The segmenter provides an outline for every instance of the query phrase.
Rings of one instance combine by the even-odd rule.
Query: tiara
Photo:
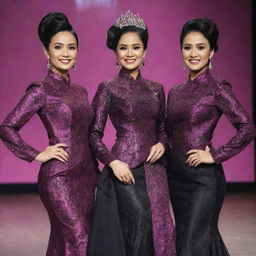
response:
[[[141,29],[146,30],[146,26],[144,22],[144,20],[139,17],[139,14],[136,15],[134,14],[129,10],[124,14],[123,14],[118,18],[115,21],[115,26],[120,28],[121,30],[123,27],[130,26],[134,26]]]

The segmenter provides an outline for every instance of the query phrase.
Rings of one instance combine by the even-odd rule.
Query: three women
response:
[[[118,66],[122,67],[118,76],[100,84],[93,101],[94,118],[90,131],[91,144],[96,157],[106,165],[101,175],[108,172],[116,195],[119,222],[123,238],[124,255],[169,256],[175,255],[175,240],[174,229],[170,214],[166,173],[161,159],[168,141],[165,130],[167,128],[171,150],[168,154],[168,177],[171,199],[175,215],[177,235],[177,255],[186,256],[229,255],[217,228],[219,212],[222,205],[225,191],[225,178],[220,163],[238,153],[252,140],[255,134],[255,129],[252,122],[232,92],[228,82],[212,77],[209,70],[211,59],[217,50],[218,31],[216,25],[208,19],[194,19],[184,25],[180,40],[184,63],[189,68],[190,77],[187,83],[172,88],[168,95],[166,128],[165,124],[165,100],[163,87],[158,83],[144,79],[141,75],[139,68],[144,65],[148,39],[148,32],[144,21],[137,16],[128,12],[117,20],[108,32],[107,46],[116,53]],[[45,48],[45,53],[49,61],[49,72],[45,79],[34,83],[28,87],[26,94],[1,125],[0,135],[7,147],[19,157],[28,161],[38,160],[43,163],[39,172],[38,185],[41,198],[48,212],[51,224],[51,232],[47,255],[86,255],[89,225],[97,180],[97,168],[88,143],[89,133],[89,126],[93,118],[93,112],[88,103],[86,89],[70,81],[68,70],[75,65],[78,46],[78,38],[65,15],[61,13],[51,13],[43,18],[39,26],[39,36]],[[45,151],[40,152],[24,142],[17,131],[36,113],[39,115],[48,133],[49,145]],[[239,132],[225,145],[216,150],[211,145],[212,134],[222,113],[226,115]],[[117,132],[116,143],[110,152],[102,141],[108,114]],[[104,255],[113,255],[110,248]],[[97,230],[97,222],[92,231]]]

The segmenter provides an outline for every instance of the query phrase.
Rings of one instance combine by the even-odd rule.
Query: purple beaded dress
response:
[[[152,165],[145,162],[150,152],[151,147],[158,142],[167,143],[167,138],[164,131],[165,101],[163,86],[158,83],[144,79],[139,73],[137,79],[133,79],[130,75],[121,70],[118,76],[111,80],[106,81],[100,84],[92,104],[95,112],[95,119],[92,125],[90,138],[92,146],[97,158],[106,165],[116,159],[120,160],[128,164],[135,178],[135,184],[124,184],[120,182],[113,176],[113,181],[116,194],[120,220],[121,224],[125,247],[126,256],[171,256],[175,255],[175,241],[174,226],[170,214],[167,175],[161,159]],[[112,123],[116,130],[116,141],[111,151],[108,150],[102,141],[104,129],[109,114]],[[106,251],[99,253],[100,256],[115,255],[111,247]],[[105,237],[109,236],[103,226],[102,231],[106,233]]]
[[[171,199],[174,211],[176,224],[177,246],[177,256],[228,256],[229,254],[220,235],[218,228],[218,221],[219,215],[224,199],[226,184],[224,173],[221,163],[243,150],[253,139],[255,135],[255,128],[251,120],[246,112],[236,98],[232,91],[230,84],[224,80],[213,78],[208,69],[195,78],[193,81],[189,80],[185,83],[170,89],[168,96],[167,109],[167,125],[171,150],[168,157],[168,177]],[[237,130],[237,133],[232,137],[228,143],[215,150],[211,143],[212,136],[216,126],[222,114],[226,116]],[[207,145],[216,164],[201,164],[197,167],[190,167],[185,163],[186,157],[186,152],[192,149],[197,149],[204,150]]]
[[[49,69],[49,73],[43,81],[36,82],[29,86],[24,96],[15,108],[7,117],[2,124],[0,128],[0,136],[7,147],[17,156],[27,161],[31,162],[40,152],[24,142],[18,132],[26,122],[30,120],[36,112],[42,121],[47,131],[49,140],[49,145],[53,145],[59,143],[64,143],[69,146],[65,149],[69,156],[69,160],[65,163],[55,159],[50,160],[42,164],[40,170],[38,178],[38,186],[41,199],[47,210],[50,220],[51,230],[47,253],[47,256],[86,256],[87,244],[96,184],[98,179],[97,166],[91,152],[88,140],[88,128],[93,118],[93,112],[88,102],[86,89],[83,87],[66,80]]]

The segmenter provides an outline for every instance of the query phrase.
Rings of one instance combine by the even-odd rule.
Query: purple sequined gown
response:
[[[78,85],[66,80],[54,72],[49,71],[48,76],[42,81],[33,83],[27,90],[25,95],[14,109],[7,117],[2,124],[0,128],[0,135],[5,145],[17,156],[27,161],[31,162],[40,152],[24,142],[18,132],[27,121],[37,112],[47,131],[49,139],[49,145],[53,145],[59,143],[65,143],[69,147],[64,149],[69,153],[69,158],[68,162],[64,163],[54,159],[42,164],[40,170],[38,180],[38,187],[42,201],[46,208],[50,219],[51,227],[51,231],[47,253],[47,256],[86,256],[88,233],[90,223],[93,204],[95,187],[97,182],[97,170],[95,161],[92,156],[88,141],[88,128],[93,116],[93,112],[88,102],[86,89]]]
[[[152,165],[145,162],[150,152],[151,147],[158,142],[167,143],[167,138],[164,131],[165,101],[163,86],[158,83],[144,79],[139,75],[135,81],[129,74],[121,70],[118,76],[111,80],[106,81],[100,84],[93,101],[93,105],[95,112],[95,119],[91,128],[91,144],[97,158],[106,165],[116,159],[120,160],[128,164],[132,171],[135,177],[135,185],[126,185],[120,182],[115,178],[114,182],[117,195],[121,223],[123,230],[127,256],[171,256],[175,255],[175,243],[174,226],[170,215],[169,204],[168,185],[167,180],[166,171],[161,162],[161,160]],[[108,114],[117,132],[116,137],[116,141],[111,151],[108,150],[102,141],[104,130]],[[154,248],[152,253],[150,247]],[[150,216],[146,215],[149,211]],[[153,232],[152,236],[149,232]]]
[[[228,159],[238,153],[247,146],[255,136],[255,128],[251,120],[246,112],[233,94],[231,87],[228,82],[220,79],[213,78],[208,69],[193,80],[170,89],[168,97],[167,110],[167,125],[169,133],[169,142],[172,148],[168,158],[168,177],[170,190],[170,194],[175,216],[176,223],[177,245],[177,256],[228,256],[229,254],[223,242],[218,229],[218,219],[224,198],[226,183],[223,169],[220,163]],[[232,137],[228,143],[215,150],[211,144],[212,135],[219,120],[222,114],[226,116],[237,130],[237,133]],[[185,163],[186,157],[186,152],[191,149],[199,149],[204,150],[206,146],[210,146],[210,151],[216,164],[201,164],[196,168],[190,167]]]

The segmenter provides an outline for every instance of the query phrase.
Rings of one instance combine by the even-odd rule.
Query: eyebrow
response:
[[[206,45],[206,43],[198,43],[195,45]],[[193,45],[189,43],[188,43],[184,43],[184,45]]]
[[[137,46],[137,45],[141,46],[143,44],[139,43],[134,43],[136,44],[132,44],[132,46]],[[129,45],[123,44],[118,45],[121,46],[127,46]]]
[[[63,45],[65,44],[58,42],[52,43],[55,45],[59,44],[57,45]],[[74,43],[70,43],[67,45],[75,45],[76,46],[78,44]]]

